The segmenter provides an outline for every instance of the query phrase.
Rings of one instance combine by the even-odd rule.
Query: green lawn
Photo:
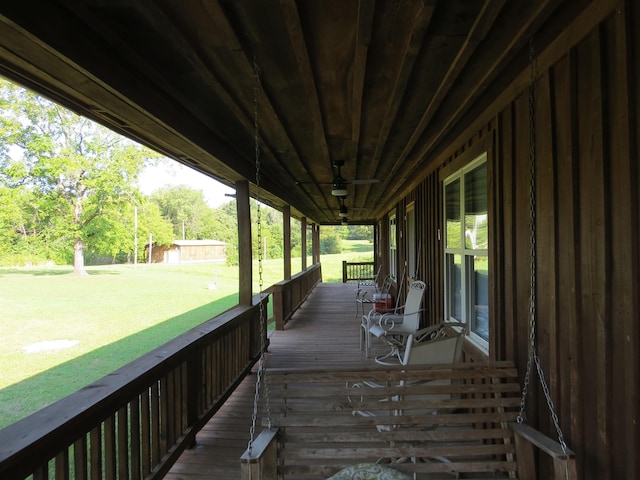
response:
[[[88,267],[89,277],[74,277],[71,267],[31,268],[0,268],[0,304],[3,312],[0,333],[0,429],[96,380],[173,338],[237,304],[238,275],[237,268],[208,264],[178,266],[154,265]],[[345,242],[345,253],[322,256],[323,282],[339,282],[342,276],[342,261],[372,261],[372,244],[365,242]],[[282,260],[268,260],[263,263],[263,289],[281,280],[283,275]],[[293,274],[300,271],[300,259],[293,259]],[[254,292],[259,290],[258,279],[254,280]]]

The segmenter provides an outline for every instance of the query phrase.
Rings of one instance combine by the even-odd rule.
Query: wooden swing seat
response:
[[[554,478],[577,479],[573,452],[564,452],[556,442],[524,424],[515,423],[520,403],[520,388],[516,369],[512,362],[494,362],[445,365],[326,369],[268,369],[265,375],[272,428],[263,431],[241,458],[242,479],[259,480],[284,479],[326,479],[346,467],[358,464],[381,463],[418,478],[433,479],[472,478],[503,478],[536,479],[533,445],[552,457]]]

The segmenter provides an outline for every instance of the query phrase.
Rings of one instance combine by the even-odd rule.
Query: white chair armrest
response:
[[[379,321],[379,324],[382,328],[391,329],[396,325],[402,324],[405,316],[422,313],[427,310],[422,309],[415,312],[412,312],[400,314],[386,313],[382,315]]]

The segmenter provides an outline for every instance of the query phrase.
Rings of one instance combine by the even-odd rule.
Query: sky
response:
[[[168,159],[158,165],[145,168],[141,173],[139,179],[139,186],[143,194],[148,195],[161,188],[168,186],[186,185],[193,189],[202,191],[206,202],[210,207],[215,208],[234,199],[224,195],[236,193],[233,189],[213,179],[175,161]]]

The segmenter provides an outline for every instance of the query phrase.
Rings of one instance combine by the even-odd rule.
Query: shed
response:
[[[155,263],[178,264],[203,262],[224,263],[226,260],[226,243],[218,240],[176,240],[169,246],[153,245],[152,262]]]

